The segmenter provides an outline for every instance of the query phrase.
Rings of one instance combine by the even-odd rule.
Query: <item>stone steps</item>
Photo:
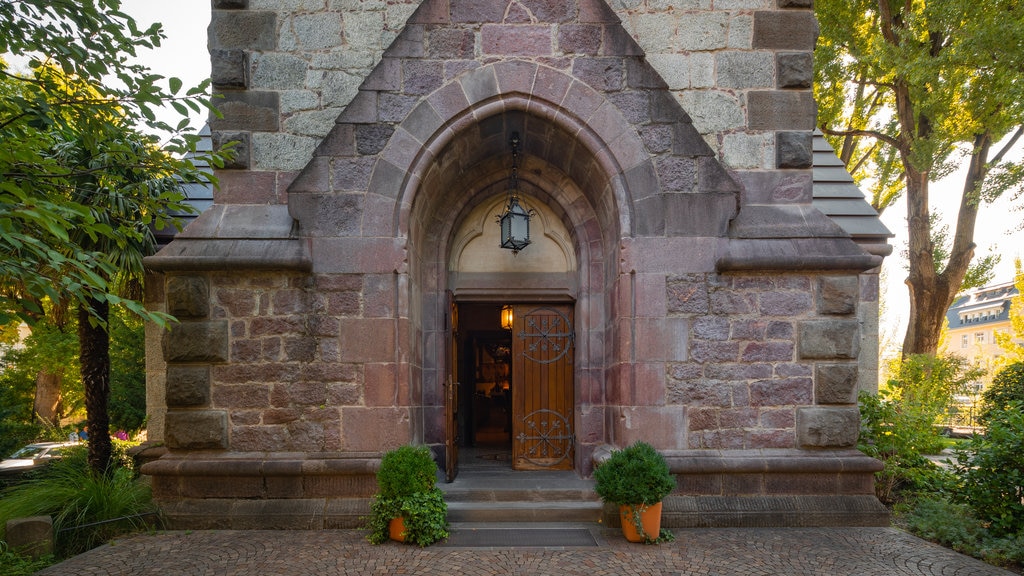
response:
[[[598,523],[602,517],[603,505],[593,488],[593,481],[578,478],[574,472],[528,472],[463,470],[453,483],[439,483],[448,505],[448,520],[461,525],[477,523]]]

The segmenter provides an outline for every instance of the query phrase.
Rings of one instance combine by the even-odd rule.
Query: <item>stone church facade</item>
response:
[[[812,56],[817,30],[810,0],[214,0],[209,45],[220,117],[210,119],[214,142],[236,142],[234,161],[219,170],[213,206],[149,260],[148,305],[180,319],[169,331],[149,330],[147,359],[151,438],[163,443],[164,455],[143,467],[168,518],[178,527],[345,527],[357,525],[375,488],[373,473],[383,451],[407,443],[428,443],[449,475],[457,473],[453,450],[476,434],[493,383],[511,394],[514,436],[547,443],[541,459],[527,447],[518,457],[526,467],[556,464],[585,478],[606,450],[644,439],[665,455],[680,482],[664,513],[668,525],[871,524],[886,521],[872,489],[878,462],[857,452],[857,390],[874,388],[876,363],[877,269],[888,250],[885,234],[852,234],[839,217],[816,205]],[[517,138],[519,195],[531,212],[531,244],[517,254],[499,247],[496,219],[507,199],[513,138]],[[530,333],[527,349],[559,350],[535,374],[515,363],[515,336]],[[524,388],[556,381],[565,408],[522,398]],[[505,332],[497,319],[503,305],[514,305],[520,324]],[[529,423],[526,413],[557,413],[553,419]],[[511,346],[513,360],[499,363],[503,342]]]

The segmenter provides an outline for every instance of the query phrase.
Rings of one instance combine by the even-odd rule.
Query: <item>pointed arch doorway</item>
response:
[[[575,353],[574,300],[570,289],[576,266],[567,231],[551,209],[535,198],[528,199],[536,213],[532,225],[534,242],[516,257],[500,248],[493,216],[501,210],[502,198],[498,197],[473,209],[458,228],[449,263],[451,333],[448,381],[459,383],[446,400],[446,426],[447,476],[454,479],[459,465],[512,470],[573,470],[575,449]],[[503,323],[502,307],[511,310],[511,324]]]

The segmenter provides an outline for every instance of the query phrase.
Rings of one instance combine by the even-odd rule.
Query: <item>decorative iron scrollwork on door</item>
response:
[[[525,430],[516,437],[517,441],[525,445],[525,449],[521,454],[522,458],[537,466],[546,467],[554,467],[570,456],[574,441],[571,424],[566,416],[555,411],[545,409],[541,409],[526,415],[523,419]]]
[[[523,355],[532,361],[543,364],[550,364],[558,361],[566,355],[574,343],[574,333],[569,319],[559,311],[552,308],[540,308],[533,311],[542,311],[554,314],[548,314],[536,316],[530,315],[525,318],[526,328],[519,333],[518,337],[524,340],[525,348]],[[549,352],[554,354],[549,357]]]

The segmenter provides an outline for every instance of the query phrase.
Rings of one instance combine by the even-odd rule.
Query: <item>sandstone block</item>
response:
[[[777,56],[776,84],[778,88],[797,88],[808,89],[812,87],[813,79],[813,56],[811,52],[795,52],[793,53],[782,53]]]
[[[198,276],[172,276],[167,279],[166,292],[167,312],[178,318],[203,318],[208,316],[210,303],[209,296],[209,285],[206,278]]]
[[[859,326],[857,320],[814,320],[800,323],[799,328],[799,356],[803,359],[853,359],[858,357],[860,335]]]
[[[798,11],[760,11],[754,13],[753,45],[755,49],[761,48],[791,50],[813,50],[818,34],[818,26],[813,12],[808,10]]]
[[[857,276],[842,276],[840,277],[822,277],[819,282],[817,298],[817,311],[821,314],[847,315],[855,313],[859,294],[859,282]]]
[[[203,366],[180,366],[172,365],[167,368],[166,395],[167,407],[183,407],[202,406],[208,404],[210,399],[210,374],[209,367]]]
[[[227,415],[225,411],[214,410],[192,411],[169,410],[166,415],[165,428],[165,442],[169,448],[176,449],[200,450],[205,449],[224,449],[228,448],[227,433]]]
[[[820,404],[853,404],[857,402],[858,380],[858,368],[856,364],[818,364],[815,369],[815,403]]]
[[[791,91],[758,91],[750,91],[747,96],[748,102],[749,128],[753,130],[812,130],[815,124],[817,107],[812,94],[809,90]]]
[[[802,407],[797,410],[797,433],[798,443],[801,447],[812,448],[835,448],[850,447],[856,445],[860,422],[860,415],[857,406],[850,407]]]
[[[228,324],[226,320],[186,322],[173,326],[164,339],[164,359],[169,362],[225,362],[228,358]]]
[[[214,103],[216,107],[222,114],[222,118],[211,117],[210,123],[212,131],[239,130],[264,131],[277,131],[279,127],[279,94],[275,92],[249,91],[228,91],[220,93]]]
[[[223,88],[244,88],[248,86],[247,71],[245,52],[240,49],[210,49],[211,63],[211,81],[214,87]]]
[[[223,11],[213,10],[208,31],[208,40],[210,48],[237,48],[251,50],[273,50],[277,44],[276,26],[277,16],[274,12],[239,10],[241,11]]]
[[[809,168],[813,165],[812,132],[805,131],[797,132],[777,132],[776,137],[776,167],[781,168],[793,168],[800,169]]]

